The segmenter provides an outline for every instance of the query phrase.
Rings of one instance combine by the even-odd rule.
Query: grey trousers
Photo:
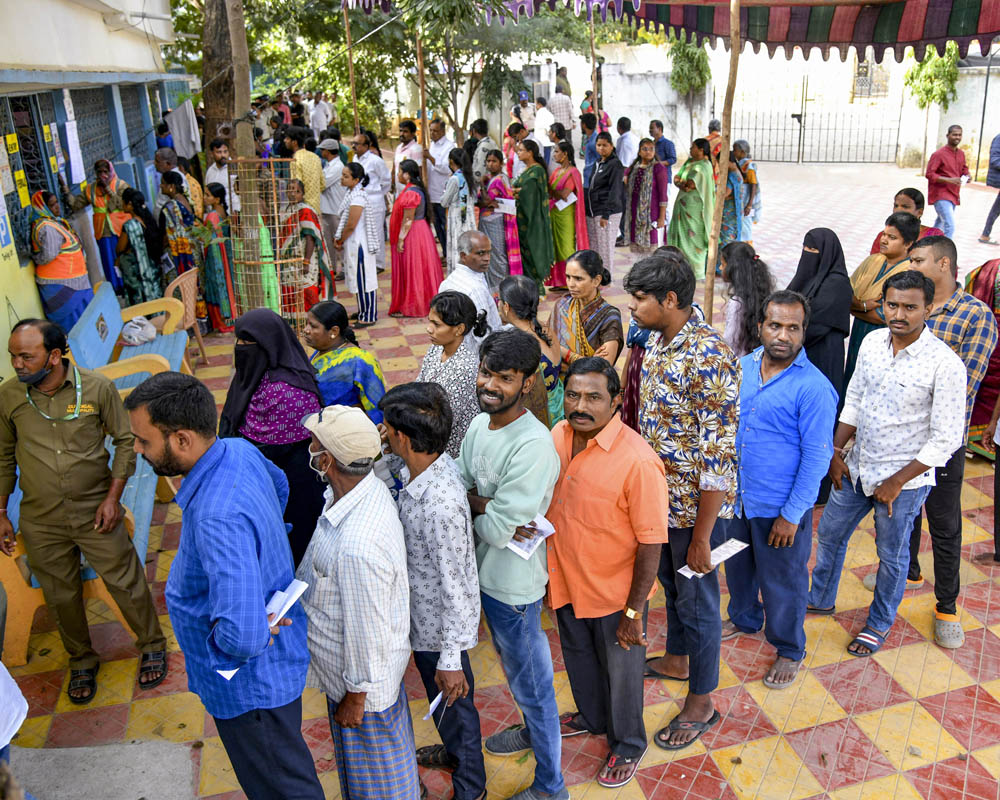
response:
[[[331,275],[336,275],[340,268],[341,264],[341,256],[334,246],[337,229],[339,225],[339,214],[334,214],[322,213],[321,218],[323,235],[330,261],[329,267]]]

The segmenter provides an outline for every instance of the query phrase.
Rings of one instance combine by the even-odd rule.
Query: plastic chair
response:
[[[189,331],[193,329],[195,338],[202,357],[207,366],[208,358],[205,345],[196,314],[196,305],[198,293],[198,268],[192,268],[181,274],[167,286],[164,292],[164,297],[174,297],[177,292],[184,307],[184,313],[182,321],[177,327]],[[159,318],[155,318],[151,321],[155,324]]]

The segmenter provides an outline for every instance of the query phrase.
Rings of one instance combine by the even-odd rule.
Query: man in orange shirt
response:
[[[596,781],[606,788],[622,787],[633,778],[647,745],[643,716],[643,677],[646,653],[645,621],[647,600],[652,596],[662,548],[668,537],[668,507],[663,463],[642,436],[624,425],[618,412],[622,400],[620,378],[612,366],[603,358],[589,357],[572,363],[565,382],[565,418],[551,432],[562,465],[547,516],[556,531],[547,541],[550,605],[556,612],[564,662],[578,711],[560,717],[562,737],[589,733],[607,736],[610,751]]]

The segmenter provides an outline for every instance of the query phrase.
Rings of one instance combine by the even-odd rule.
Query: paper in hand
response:
[[[563,200],[556,201],[555,206],[559,211],[563,210],[573,204],[577,202],[577,197],[574,192],[570,192],[568,196]]]
[[[430,719],[434,712],[440,704],[443,698],[443,692],[442,690],[430,704],[427,714],[422,718],[426,720]]]
[[[510,198],[497,198],[497,211],[503,214],[512,215],[516,214],[516,204],[514,199]]]
[[[524,527],[534,528],[536,532],[532,538],[526,541],[519,541],[512,539],[507,543],[506,547],[514,552],[520,557],[526,560],[530,558],[545,539],[555,533],[554,527],[543,515],[539,514]]]
[[[747,547],[749,543],[733,539],[729,539],[711,551],[711,563],[713,568]],[[697,573],[692,570],[686,564],[678,570],[679,574],[687,578],[691,578],[695,577],[699,578],[703,577],[705,573]]]

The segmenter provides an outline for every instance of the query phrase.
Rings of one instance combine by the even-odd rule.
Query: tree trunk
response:
[[[219,135],[219,126],[232,120],[235,103],[235,95],[232,65],[232,51],[226,4],[226,0],[205,0],[203,42],[203,101],[205,109],[205,140],[210,141]],[[232,132],[222,138],[232,139]]]
[[[483,77],[482,73],[475,73],[469,81],[469,95],[465,107],[463,121],[462,132],[464,142],[464,133],[468,128],[470,123],[469,119],[472,103],[476,93],[478,92],[481,86]]]
[[[449,96],[451,100],[453,124],[457,127],[460,112],[458,102],[458,93],[456,73],[456,67],[453,55],[452,42],[452,35],[449,30],[445,35],[446,59],[445,66],[448,71],[447,79],[448,83]]]

